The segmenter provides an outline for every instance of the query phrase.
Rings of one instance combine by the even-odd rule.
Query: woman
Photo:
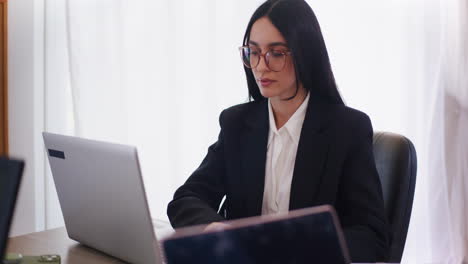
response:
[[[261,5],[254,13],[247,27],[241,51],[251,102],[231,107],[223,111],[220,116],[221,131],[217,142],[210,147],[207,155],[200,166],[176,192],[168,207],[168,217],[175,228],[192,225],[212,223],[207,228],[215,228],[223,225],[224,220],[261,215],[326,204],[334,205],[340,218],[353,262],[365,262],[384,261],[387,251],[387,226],[384,211],[381,187],[374,161],[372,149],[372,127],[368,115],[345,106],[336,87],[327,52],[318,22],[313,12],[304,0],[270,0]],[[218,211],[223,196],[227,196],[222,210]]]

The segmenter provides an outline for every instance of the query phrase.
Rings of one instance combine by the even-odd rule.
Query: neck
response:
[[[300,106],[306,98],[307,94],[306,90],[302,87],[300,87],[297,94],[294,98],[290,100],[285,100],[280,98],[274,97],[276,98],[270,98],[270,100],[274,116],[277,129],[280,129],[290,118],[296,111]]]

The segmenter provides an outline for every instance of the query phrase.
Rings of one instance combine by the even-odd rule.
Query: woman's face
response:
[[[278,72],[272,71],[271,69],[273,56],[270,56],[270,68],[266,65],[264,57],[261,57],[260,61],[256,67],[252,69],[255,78],[263,97],[274,99],[286,99],[294,95],[295,95],[296,85],[295,71],[291,55],[285,55],[284,67]],[[271,50],[273,54],[277,52],[285,52],[289,51],[287,44],[283,36],[267,17],[262,17],[255,22],[251,28],[249,46],[253,51],[257,51],[263,55]]]

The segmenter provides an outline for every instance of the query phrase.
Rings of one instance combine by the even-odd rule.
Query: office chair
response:
[[[373,136],[373,147],[374,157],[382,187],[384,201],[384,205],[390,229],[388,262],[400,262],[402,256],[407,234],[412,208],[415,187],[417,163],[416,151],[411,141],[405,137],[397,134],[385,132],[375,132]]]

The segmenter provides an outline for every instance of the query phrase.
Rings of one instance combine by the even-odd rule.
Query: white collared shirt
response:
[[[278,130],[276,126],[275,120],[272,109],[270,100],[268,100],[269,120],[269,132],[265,172],[265,180],[262,210],[262,215],[289,211],[290,191],[298,145],[309,99],[309,93],[300,106],[287,122]]]

